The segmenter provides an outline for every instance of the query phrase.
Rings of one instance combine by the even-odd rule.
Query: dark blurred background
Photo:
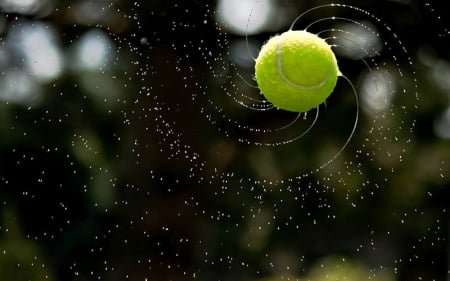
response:
[[[333,5],[328,1],[272,0],[165,1],[81,0],[0,0],[0,281],[27,280],[306,280],[314,281],[355,280],[450,280],[449,264],[450,78],[450,20],[443,1],[399,0],[369,1],[343,1]],[[326,105],[321,106],[317,124],[304,138],[296,139],[314,121],[315,111],[288,126],[298,115],[269,108],[261,101],[253,79],[253,60],[264,41],[288,29],[296,17],[307,11],[293,27],[318,33],[334,46],[341,72],[353,83],[358,94],[360,114],[357,127],[347,147],[335,157],[352,132],[357,106],[351,85],[342,77]]]

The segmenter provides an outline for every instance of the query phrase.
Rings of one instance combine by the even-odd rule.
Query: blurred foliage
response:
[[[305,275],[307,276],[297,277],[288,276],[272,277],[259,280],[264,281],[290,281],[288,280],[297,281],[344,281],[342,280],[351,281],[367,280],[390,281],[395,280],[392,273],[385,270],[380,270],[374,271],[367,268],[364,265],[347,261],[346,258],[340,257],[330,256],[318,261]]]
[[[3,230],[4,234],[0,241],[0,249],[2,249],[2,253],[0,253],[0,280],[55,280],[51,269],[46,261],[42,259],[42,252],[37,244],[31,241],[25,237],[17,221],[15,214],[10,210],[3,210]]]

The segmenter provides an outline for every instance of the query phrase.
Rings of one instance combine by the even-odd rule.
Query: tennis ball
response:
[[[289,111],[300,112],[305,112],[323,103],[333,90],[336,84],[339,73],[336,59],[330,45],[327,44],[325,40],[312,33],[305,31],[296,31],[290,30],[272,38],[262,47],[256,60],[255,69],[255,76],[258,86],[265,98],[278,108]]]

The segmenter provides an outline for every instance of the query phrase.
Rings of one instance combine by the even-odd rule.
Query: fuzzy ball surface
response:
[[[335,87],[339,73],[336,57],[327,42],[316,35],[306,31],[296,31],[290,30],[272,38],[262,47],[256,60],[255,69],[255,77],[259,88],[267,100],[277,107],[284,110],[296,112],[305,112],[315,108],[325,101],[327,97],[331,94]]]

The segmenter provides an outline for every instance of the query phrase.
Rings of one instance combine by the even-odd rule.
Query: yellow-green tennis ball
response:
[[[267,100],[277,107],[284,110],[298,112],[305,112],[322,104],[332,92],[336,84],[339,73],[336,57],[326,41],[314,34],[304,31],[294,31],[290,30],[270,39],[262,48],[256,60],[255,71],[256,80],[259,88]]]

